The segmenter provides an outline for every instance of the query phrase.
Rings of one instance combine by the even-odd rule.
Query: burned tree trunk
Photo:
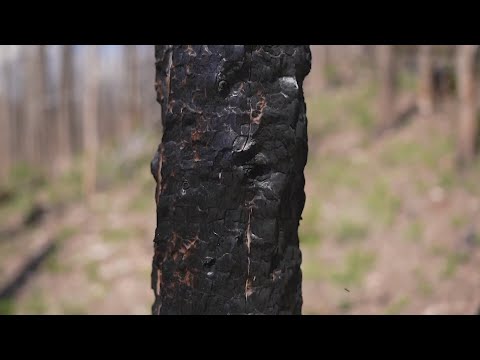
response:
[[[475,69],[475,54],[477,50],[477,45],[458,45],[457,50],[457,76],[458,86],[459,108],[459,117],[457,147],[457,166],[462,167],[470,163],[474,159],[478,127],[477,120],[477,95]]]
[[[302,305],[301,284],[301,255],[297,230],[305,201],[303,172],[307,158],[307,123],[302,84],[310,69],[311,55],[308,46],[233,45],[229,46],[157,45],[155,50],[156,62],[156,86],[158,99],[162,106],[163,138],[152,163],[152,173],[156,180],[157,224],[154,242],[155,253],[153,258],[152,285],[156,298],[152,309],[154,314],[300,314]]]

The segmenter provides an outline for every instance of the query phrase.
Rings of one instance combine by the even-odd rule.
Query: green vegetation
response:
[[[417,220],[410,223],[406,231],[406,235],[407,239],[411,241],[417,243],[422,241],[423,235],[424,230],[423,225],[419,220]]]
[[[416,268],[413,273],[414,276],[416,280],[418,293],[423,297],[427,298],[431,296],[433,293],[434,289],[431,283],[426,277],[420,268]]]
[[[78,233],[78,229],[67,226],[60,229],[55,237],[55,241],[57,246],[54,250],[49,256],[45,263],[45,267],[50,273],[55,274],[59,274],[67,272],[71,270],[71,266],[63,262],[59,255],[59,252],[64,242],[73,236]]]
[[[58,243],[61,243],[70,238],[76,235],[79,231],[79,229],[67,226],[59,230],[55,238]]]
[[[417,87],[417,75],[411,71],[404,70],[406,71],[400,71],[398,74],[398,86],[400,90],[406,91],[412,93],[410,92],[415,92]]]
[[[338,110],[339,108],[336,99],[331,97],[317,97],[307,105],[307,117],[317,119],[317,122],[309,122],[309,136],[313,138],[317,138],[336,131],[339,127],[338,116]]]
[[[77,200],[82,196],[82,179],[81,166],[79,165],[74,166],[68,171],[57,179],[52,181],[46,188],[47,194],[50,202],[56,204],[65,203]]]
[[[48,258],[45,263],[45,268],[46,268],[48,272],[53,273],[57,273],[57,274],[66,272],[67,268],[61,261],[58,254],[58,249],[56,249]]]
[[[451,156],[454,152],[454,144],[451,138],[435,137],[433,133],[430,141],[421,143],[414,140],[394,140],[386,145],[381,155],[382,164],[389,167],[396,167],[406,165],[426,166],[431,169],[437,171],[439,160],[446,156]]]
[[[101,280],[100,272],[99,271],[100,265],[98,261],[90,261],[85,265],[85,269],[87,277],[88,280],[93,283],[98,282],[102,281]]]
[[[149,209],[154,208],[154,200],[152,196],[151,197],[152,191],[149,192],[143,192],[138,195],[132,199],[129,205],[129,210],[135,212],[144,212]],[[153,184],[150,184],[150,187],[153,187]]]
[[[47,312],[48,308],[47,303],[42,291],[38,289],[35,289],[30,296],[28,300],[25,305],[25,309],[28,314],[37,315],[45,314]]]
[[[405,296],[404,296],[394,302],[388,306],[384,313],[387,315],[397,315],[401,313],[407,307],[410,302],[409,298]]]
[[[84,315],[88,314],[87,310],[83,305],[72,303],[64,303],[62,306],[62,313],[66,315]]]
[[[449,249],[446,246],[442,245],[438,245],[436,244],[431,246],[430,251],[431,254],[437,256],[444,256],[448,254],[449,253]]]
[[[352,242],[365,239],[369,232],[368,225],[361,223],[352,221],[348,219],[342,219],[337,226],[335,231],[335,235],[339,242],[343,243]]]
[[[347,299],[343,299],[339,304],[338,307],[339,311],[343,312],[347,312],[351,310],[353,306],[353,305],[351,301]]]
[[[336,68],[337,67],[330,63],[325,67],[325,75],[328,83],[335,83],[339,81],[339,76],[338,72]]]
[[[449,278],[454,276],[459,266],[466,263],[469,259],[469,258],[468,254],[455,252],[447,255],[446,262],[443,269],[441,273],[441,276],[445,278]]]
[[[322,240],[322,235],[318,232],[308,232],[300,231],[300,236],[299,234],[300,242],[301,246],[320,245]]]
[[[372,84],[371,86],[367,86],[358,93],[350,98],[346,99],[344,106],[350,115],[352,123],[356,126],[361,130],[368,131],[372,129],[375,124],[375,119],[373,114],[373,110],[371,106],[371,102],[374,97],[376,89],[376,84]]]
[[[122,228],[106,228],[101,231],[101,236],[105,241],[110,242],[114,242],[125,241],[134,237],[135,237],[134,229]]]
[[[385,182],[378,181],[374,185],[373,189],[367,194],[366,205],[373,219],[386,226],[391,226],[393,223],[401,205],[400,199],[393,195]]]
[[[0,315],[13,315],[15,312],[15,308],[13,300],[9,299],[4,299],[0,300]]]
[[[463,228],[467,225],[469,220],[468,219],[466,216],[457,214],[458,215],[453,216],[451,220],[451,226],[455,229],[457,230]]]
[[[321,220],[320,210],[320,206],[316,197],[312,197],[311,199],[307,199],[306,207],[302,215],[302,219],[300,223],[299,232],[300,241],[302,245],[318,245],[321,243],[323,234],[320,232],[318,224]]]
[[[357,187],[361,184],[361,179],[358,175],[362,168],[362,166],[357,164],[353,164],[349,158],[341,157],[335,157],[331,156],[319,159],[322,165],[318,169],[314,169],[315,180],[319,187],[328,189],[334,186]]]
[[[303,262],[301,268],[302,266],[302,272],[303,278],[310,280],[312,280],[327,279],[329,275],[329,269],[325,264],[320,261],[322,260],[316,260],[318,261],[313,261]]]
[[[438,185],[443,188],[448,190],[452,188],[455,184],[455,175],[451,169],[448,170],[441,173],[439,178]]]
[[[375,255],[370,252],[365,252],[357,249],[350,252],[347,256],[343,269],[339,271],[334,271],[331,276],[332,280],[342,286],[347,286],[360,284],[363,280],[364,276],[372,269],[375,262]]]

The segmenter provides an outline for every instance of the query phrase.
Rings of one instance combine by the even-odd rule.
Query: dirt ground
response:
[[[306,174],[307,201],[300,228],[303,265],[304,314],[475,314],[480,306],[480,240],[478,233],[480,209],[480,161],[461,173],[454,168],[455,112],[454,106],[426,119],[414,114],[405,125],[378,138],[372,138],[374,91],[360,84],[346,88],[325,90],[321,95],[308,97],[310,151]],[[48,183],[9,204],[0,206],[0,283],[1,290],[22,271],[26,274],[11,298],[0,302],[0,313],[31,314],[149,314],[153,299],[150,283],[152,243],[155,226],[154,181],[149,173],[149,160],[160,138],[158,133],[135,142],[136,155],[124,161],[136,164],[130,169],[107,161],[100,165],[100,189],[88,204],[80,200],[72,177]],[[8,236],[4,231],[18,225],[25,213],[35,201],[48,204],[51,208],[40,222]],[[27,271],[22,270],[33,256],[51,245],[55,245],[44,259]],[[64,200],[61,207],[51,206],[56,198]],[[66,201],[65,193],[74,194]]]

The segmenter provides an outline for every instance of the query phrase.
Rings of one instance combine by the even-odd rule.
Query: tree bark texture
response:
[[[310,72],[311,56],[309,47],[301,45],[156,45],[156,96],[162,107],[163,138],[151,165],[152,173],[156,180],[157,225],[154,242],[152,281],[155,299],[152,309],[154,314],[300,314],[302,305],[301,284],[301,255],[297,230],[305,200],[303,171],[307,160],[307,123],[303,89],[304,78]]]
[[[478,127],[477,118],[477,89],[475,71],[475,56],[478,45],[458,45],[457,52],[457,74],[458,86],[459,108],[458,141],[457,139],[457,159],[458,165],[462,166],[466,165],[472,161],[474,157]]]

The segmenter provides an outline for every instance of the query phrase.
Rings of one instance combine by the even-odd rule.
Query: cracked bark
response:
[[[156,45],[156,96],[162,107],[163,138],[151,164],[152,174],[156,180],[157,226],[155,234],[152,279],[155,301],[152,307],[153,314],[300,314],[302,305],[301,284],[301,253],[299,248],[298,227],[305,200],[303,171],[307,160],[307,129],[306,108],[303,95],[303,80],[310,70],[311,56],[309,47],[298,45],[214,45]]]

